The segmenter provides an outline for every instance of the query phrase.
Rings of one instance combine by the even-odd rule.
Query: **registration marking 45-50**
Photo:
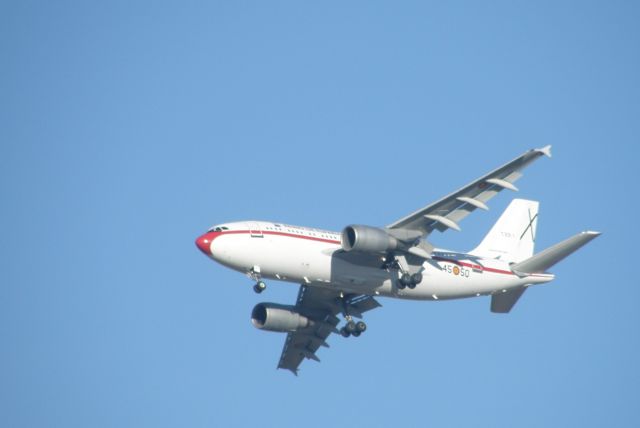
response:
[[[469,269],[455,265],[449,264],[447,263],[442,267],[443,271],[444,271],[451,274],[465,278],[469,278],[471,272]]]

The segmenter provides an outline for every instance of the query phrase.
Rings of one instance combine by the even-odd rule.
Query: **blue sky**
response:
[[[0,250],[0,427],[67,427],[354,426],[637,426],[640,422],[640,354],[638,273],[632,250],[640,239],[636,222],[640,123],[640,8],[633,2],[202,2],[37,2],[25,0],[0,3],[0,218],[4,227]],[[264,219],[337,230],[352,222],[383,226],[440,197],[528,149],[553,144],[554,158],[538,160],[518,183],[520,197],[541,200],[537,246],[539,250],[584,229],[600,230],[605,234],[554,269],[556,281],[530,290],[507,317],[490,313],[487,298],[445,302],[407,302],[382,299],[383,308],[367,315],[368,332],[356,340],[331,337],[331,348],[319,351],[320,363],[305,361],[299,377],[275,369],[285,337],[255,330],[249,321],[251,308],[260,301],[293,302],[298,287],[273,281],[265,294],[254,295],[249,280],[204,258],[193,239],[212,224],[243,219]],[[433,243],[464,251],[476,245],[514,195],[503,193],[492,201],[490,210],[465,219],[462,233],[433,234]]]

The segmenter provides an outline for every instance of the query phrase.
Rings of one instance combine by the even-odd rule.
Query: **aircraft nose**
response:
[[[195,242],[197,247],[206,255],[208,256],[212,255],[211,246],[215,233],[209,232],[198,237]]]

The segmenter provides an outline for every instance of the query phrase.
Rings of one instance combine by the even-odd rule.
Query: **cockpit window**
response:
[[[225,226],[214,226],[207,231],[210,232],[219,232],[229,230],[229,228]]]

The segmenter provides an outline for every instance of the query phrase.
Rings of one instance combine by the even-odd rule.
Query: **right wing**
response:
[[[460,230],[458,222],[464,218],[477,208],[488,210],[486,203],[503,189],[517,190],[513,183],[522,176],[521,170],[538,158],[543,155],[551,157],[551,145],[543,148],[530,150],[522,155],[447,196],[387,226],[388,229],[402,229],[422,232],[422,238],[429,234],[435,229],[443,231],[449,228]]]
[[[336,315],[347,310],[348,314],[360,318],[364,312],[381,306],[373,297],[364,295],[357,295],[340,298],[341,292],[313,286],[301,285],[299,291],[295,309],[301,314],[313,321],[313,326],[304,329],[288,333],[278,366],[280,368],[289,370],[297,375],[298,367],[305,358],[320,361],[315,354],[320,346],[329,347],[325,340],[332,333],[336,333],[339,320]]]

